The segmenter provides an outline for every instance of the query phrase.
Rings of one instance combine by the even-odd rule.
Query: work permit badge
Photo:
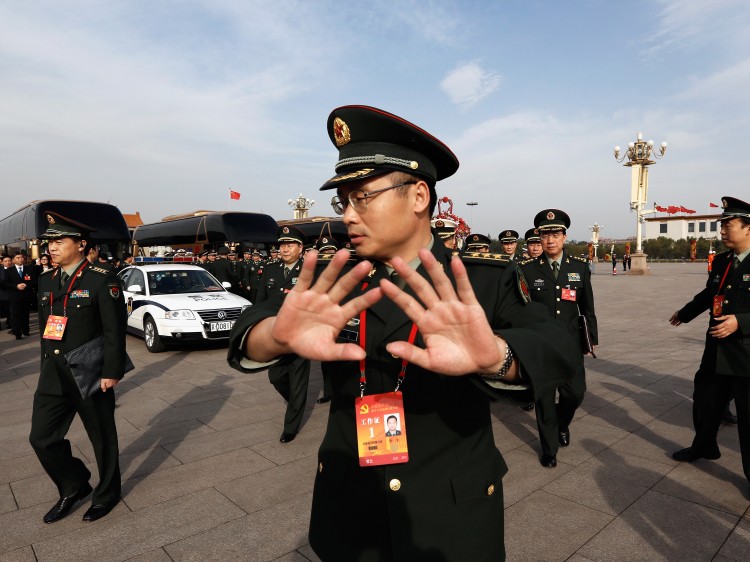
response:
[[[44,331],[43,336],[44,339],[57,340],[61,340],[63,336],[68,318],[63,316],[49,315]]]
[[[575,289],[563,288],[561,291],[561,298],[562,300],[575,302],[576,300],[576,291]]]
[[[723,307],[724,295],[716,295],[713,299],[712,314],[714,317],[721,316],[722,314]]]
[[[403,396],[400,391],[364,396],[355,399],[359,463],[362,467],[404,463],[409,461]]]

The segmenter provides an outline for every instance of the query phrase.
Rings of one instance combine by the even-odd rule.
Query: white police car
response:
[[[243,310],[252,304],[247,300],[227,291],[224,285],[204,269],[198,266],[183,264],[147,264],[128,267],[119,272],[128,313],[128,331],[144,337],[147,349],[154,353],[165,350],[165,342],[188,342],[192,340],[215,340],[228,338],[232,326]]]

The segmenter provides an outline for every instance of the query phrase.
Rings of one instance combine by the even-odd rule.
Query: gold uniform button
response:
[[[554,288],[559,289],[560,289],[560,286],[557,286]]]
[[[556,300],[559,302],[560,300],[559,296]]]
[[[487,489],[487,495],[490,496],[494,494],[495,488],[493,484],[490,484],[488,488]]]
[[[557,310],[556,313],[559,314],[561,313],[560,310]]]
[[[728,284],[727,289],[731,289],[732,287],[733,286],[729,285]]]
[[[60,353],[59,349],[55,349],[54,352],[54,354],[58,355]]]
[[[323,470],[323,463],[321,463],[323,462],[319,463],[319,465],[318,469],[321,474]]]
[[[395,492],[401,489],[401,484],[400,480],[396,479],[392,479],[389,484],[390,489]]]
[[[724,304],[728,304],[729,302],[728,298],[727,300],[724,300],[723,302]]]

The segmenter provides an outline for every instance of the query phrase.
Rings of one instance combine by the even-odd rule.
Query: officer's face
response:
[[[64,268],[74,265],[81,260],[83,249],[83,242],[69,237],[50,240],[48,247],[49,253],[55,263]]]
[[[565,241],[567,237],[565,233],[559,231],[557,232],[542,232],[541,235],[542,245],[544,253],[549,257],[556,260],[562,254]]]
[[[387,422],[388,428],[391,432],[395,431],[397,427],[397,423],[396,419],[392,418],[389,418]]]
[[[517,241],[513,241],[515,242],[503,242],[501,243],[503,250],[504,253],[514,255],[516,251],[517,245]]]
[[[541,242],[528,242],[527,247],[528,253],[530,258],[536,258],[540,256],[543,252],[542,246]]]
[[[286,264],[291,264],[297,261],[300,257],[302,249],[302,245],[298,243],[294,242],[287,242],[280,244],[279,248],[282,261]]]
[[[398,188],[381,192],[360,203],[356,210],[350,203],[344,211],[343,222],[347,227],[349,237],[359,256],[377,259],[386,263],[396,256],[409,260],[416,256],[418,248],[424,246],[429,240],[429,188],[425,182],[421,181],[408,185],[405,196],[398,192]],[[358,189],[366,193],[392,186],[400,183],[393,174],[387,174],[372,179],[341,186],[337,194],[346,202],[351,191]],[[424,218],[428,219],[426,229],[422,225]]]
[[[2,259],[2,263],[5,268],[7,268],[11,267],[12,263],[12,259],[9,257],[5,257]]]
[[[741,219],[735,217],[721,222],[721,235],[722,241],[726,247],[733,250],[737,253],[741,253],[750,247],[750,225],[746,225]]]

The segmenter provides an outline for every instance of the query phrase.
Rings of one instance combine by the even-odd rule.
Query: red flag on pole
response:
[[[667,210],[668,214],[676,214],[680,209],[679,207],[670,205]]]
[[[718,205],[711,202],[709,203],[709,207],[713,208],[717,208],[719,207]]]
[[[241,194],[238,192],[229,189],[230,199],[233,200],[240,200]]]

